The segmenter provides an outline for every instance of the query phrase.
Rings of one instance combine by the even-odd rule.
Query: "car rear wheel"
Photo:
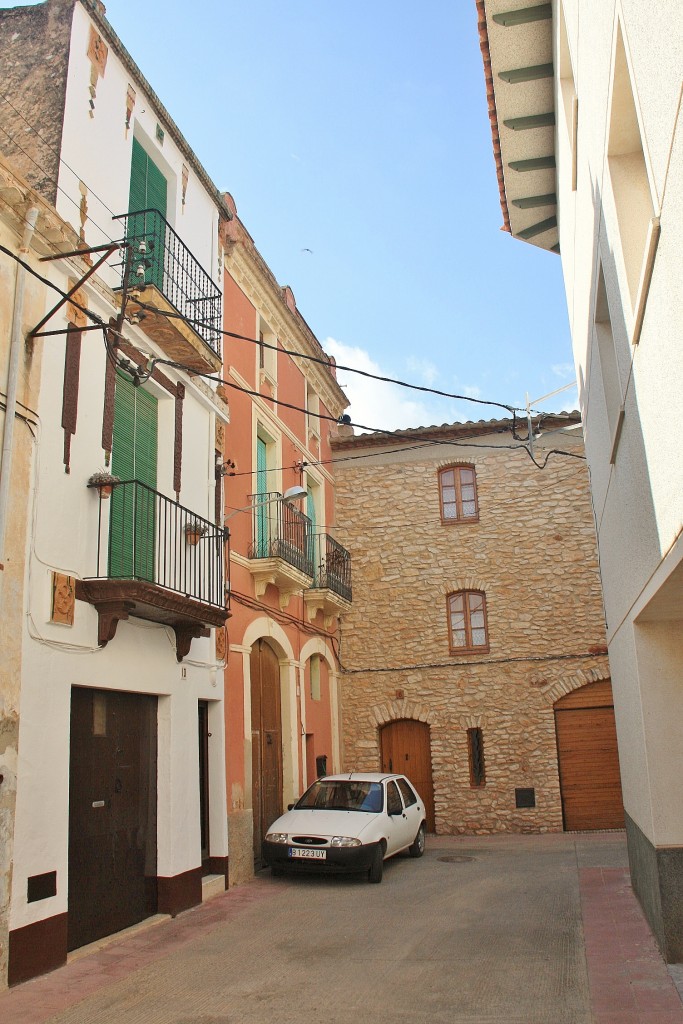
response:
[[[368,880],[372,883],[381,883],[383,875],[383,858],[384,850],[381,842],[375,848],[372,861],[368,873]]]
[[[425,848],[425,824],[421,823],[415,838],[412,844],[409,848],[409,853],[411,857],[417,858],[423,855]]]

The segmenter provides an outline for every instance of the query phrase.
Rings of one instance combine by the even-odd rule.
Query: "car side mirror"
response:
[[[295,804],[296,803],[290,803],[286,806],[288,807],[288,811],[290,811],[294,808]]]

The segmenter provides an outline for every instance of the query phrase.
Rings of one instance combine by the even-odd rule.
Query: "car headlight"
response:
[[[277,833],[273,832],[266,835],[266,841],[274,843],[283,843],[283,844],[288,842],[288,833]]]
[[[357,847],[361,845],[361,841],[359,839],[355,838],[340,836],[333,836],[330,841],[330,847]]]

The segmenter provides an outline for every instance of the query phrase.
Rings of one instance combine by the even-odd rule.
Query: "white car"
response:
[[[426,825],[424,804],[409,780],[404,775],[356,772],[323,777],[315,781],[296,803],[272,824],[262,844],[262,858],[275,875],[287,871],[366,872],[370,882],[378,883],[382,880],[384,860],[406,850],[415,858],[424,853]]]

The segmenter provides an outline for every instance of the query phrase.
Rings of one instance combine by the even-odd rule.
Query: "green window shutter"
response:
[[[133,138],[129,203],[129,211],[139,211],[147,208],[147,164],[148,158],[145,151],[138,141]]]
[[[269,536],[268,523],[268,506],[264,504],[256,507],[255,540],[257,547],[257,557],[267,557]],[[265,441],[257,437],[257,458],[256,491],[258,496],[265,495],[268,491],[267,456],[267,446]],[[256,501],[261,499],[257,496]]]
[[[316,545],[317,541],[316,528],[316,512],[314,496],[310,484],[307,491],[307,503],[306,514],[311,522],[310,533],[308,539],[308,557],[315,567],[315,572],[316,582],[319,582],[318,577],[319,576],[316,553]]]
[[[137,480],[155,490],[157,481],[157,456],[158,414],[156,398],[140,388],[135,388],[128,378],[119,373],[116,380],[112,458],[112,472],[123,481]],[[110,576],[116,578],[139,578],[154,581],[154,556],[156,529],[155,495],[141,487],[131,484],[125,487],[115,488],[111,498],[110,521]]]
[[[268,491],[267,476],[267,444],[261,438],[257,438],[257,492],[262,495]]]
[[[135,212],[149,209],[158,211],[165,220],[167,213],[167,182],[163,174],[138,141],[134,137],[132,149],[131,172],[129,198],[129,212]],[[146,234],[149,247],[147,259],[152,263],[146,274],[146,283],[155,285],[162,291],[165,240],[164,235],[164,226],[153,213],[142,217],[133,217],[129,219],[129,234],[133,237],[139,238]]]

